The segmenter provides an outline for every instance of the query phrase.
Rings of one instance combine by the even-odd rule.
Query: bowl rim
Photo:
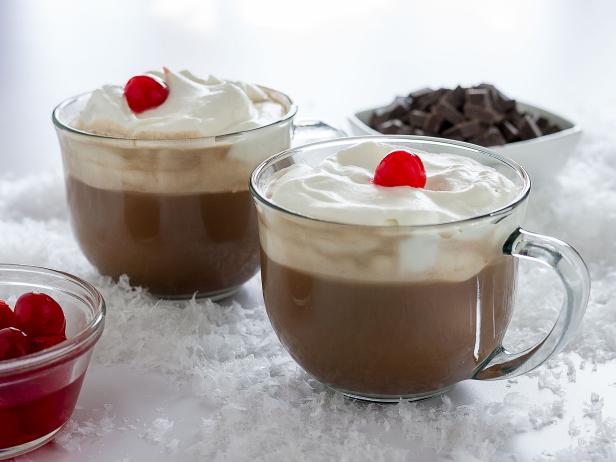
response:
[[[570,119],[562,115],[535,105],[522,101],[516,99],[516,103],[525,107],[531,111],[542,112],[549,118],[553,118],[560,119],[566,122],[569,126],[557,132],[526,140],[485,147],[488,149],[505,149],[523,147],[527,145],[569,136],[583,132],[581,126]],[[364,122],[359,116],[366,113],[370,114],[379,109],[386,107],[386,105],[359,110],[354,112],[347,117],[348,122],[358,128],[364,131],[363,135],[384,135],[377,131]],[[448,140],[450,138],[441,138]]]
[[[28,265],[0,263],[0,271],[12,271],[19,273],[42,274],[71,282],[83,289],[92,299],[87,301],[79,297],[78,300],[82,303],[89,303],[94,311],[94,317],[76,335],[50,348],[14,359],[0,360],[0,379],[9,376],[41,368],[53,363],[65,360],[90,348],[98,339],[103,331],[106,314],[106,305],[103,297],[94,285],[76,276],[66,272],[45,267]]]

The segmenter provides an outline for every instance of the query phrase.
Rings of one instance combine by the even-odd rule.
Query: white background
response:
[[[509,95],[572,117],[594,111],[602,117],[612,117],[616,77],[615,1],[437,1],[409,2],[386,0],[351,1],[313,0],[302,2],[265,0],[85,1],[4,0],[0,4],[0,104],[1,176],[17,177],[39,171],[60,169],[59,151],[50,120],[51,108],[63,99],[106,83],[122,83],[135,74],[164,65],[177,69],[188,68],[197,75],[214,73],[218,76],[261,83],[288,92],[300,106],[300,117],[320,117],[341,125],[346,115],[357,109],[387,103],[392,97],[420,87],[493,82]],[[163,412],[175,421],[178,433],[192,422],[188,416],[200,411],[184,398],[185,393],[161,375],[142,373],[119,365],[90,369],[76,415],[99,422],[111,402],[116,420],[150,423]],[[27,456],[24,460],[46,461],[187,460],[181,453],[167,451],[143,437],[116,429],[109,435],[84,435],[76,452],[52,444]],[[605,398],[604,416],[616,416],[616,365],[610,363],[578,373],[576,382],[564,384],[564,399],[571,404],[567,414],[583,422],[584,406],[593,390]],[[525,433],[506,443],[519,460],[531,460],[533,456],[568,446],[570,439],[568,420],[564,419],[539,431]],[[501,399],[509,389],[507,383],[463,383],[450,394],[455,404]],[[549,390],[538,391],[536,382],[521,378],[516,389],[538,404],[551,396]],[[247,304],[260,304],[258,285],[254,279],[242,293]],[[432,452],[418,449],[419,456],[431,460]]]

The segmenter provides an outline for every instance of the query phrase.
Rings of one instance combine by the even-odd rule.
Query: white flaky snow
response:
[[[501,383],[502,393],[490,399],[489,384],[478,384],[475,389],[485,389],[488,396],[458,399],[454,393],[424,402],[382,406],[352,402],[318,384],[295,365],[272,332],[262,304],[200,300],[173,302],[156,300],[124,278],[117,283],[100,275],[83,257],[71,233],[65,204],[61,172],[0,180],[0,261],[55,267],[87,278],[98,286],[108,303],[107,326],[93,358],[92,369],[122,365],[158,375],[186,392],[195,419],[190,432],[177,430],[184,424],[161,412],[157,418],[137,416],[126,421],[114,417],[117,407],[112,403],[93,420],[73,419],[56,440],[65,451],[79,453],[88,441],[98,439],[103,450],[116,432],[124,432],[166,454],[167,460],[381,460],[385,461],[440,460],[472,461],[495,460],[512,461],[525,460],[511,442],[563,425],[565,440],[557,450],[535,450],[539,461],[616,460],[616,420],[605,413],[605,407],[616,398],[616,388],[598,377],[596,387],[613,391],[612,395],[592,391],[578,396],[565,391],[584,374],[596,374],[595,370],[616,360],[616,136],[616,123],[605,120],[600,131],[588,130],[575,157],[558,176],[532,195],[527,228],[561,237],[577,247],[589,264],[593,285],[589,308],[581,331],[560,356],[527,377]],[[506,341],[513,349],[537,340],[554,320],[560,299],[558,283],[550,273],[531,264],[523,264],[516,314]],[[120,460],[141,460],[139,454],[129,453]],[[257,291],[257,280],[249,287]]]

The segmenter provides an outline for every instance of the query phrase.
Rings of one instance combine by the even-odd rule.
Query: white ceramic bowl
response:
[[[582,131],[580,127],[571,121],[559,115],[529,104],[518,102],[518,110],[542,116],[563,129],[559,132],[529,140],[509,143],[505,145],[488,147],[490,149],[512,159],[520,164],[527,170],[535,187],[540,187],[550,177],[563,166],[575,150],[581,136]],[[374,108],[356,112],[348,118],[351,135],[376,135],[381,134],[368,125],[373,112],[380,108]]]

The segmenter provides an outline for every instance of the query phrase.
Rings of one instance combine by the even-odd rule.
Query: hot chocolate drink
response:
[[[403,396],[407,394],[420,394],[442,389],[466,378],[500,346],[511,315],[516,269],[513,259],[503,257],[487,266],[472,278],[461,282],[425,281],[413,283],[357,282],[302,271],[281,265],[264,254],[262,262],[263,285],[268,315],[282,342],[294,358],[308,372],[326,384],[348,392],[371,396]]]
[[[223,288],[235,288],[250,278],[258,268],[258,244],[256,214],[248,191],[184,194],[150,194],[141,192],[108,190],[93,187],[70,176],[67,180],[67,197],[73,213],[74,231],[85,253],[102,273],[116,278],[123,274],[130,274],[131,284],[149,287],[158,294],[169,296],[197,292],[213,294]]]
[[[498,350],[511,317],[517,265],[515,259],[503,255],[503,243],[516,228],[521,210],[506,216],[491,216],[490,212],[504,208],[520,195],[522,188],[494,168],[466,156],[413,151],[420,159],[394,145],[366,141],[339,151],[319,161],[298,162],[274,172],[262,182],[263,200],[257,200],[262,251],[262,280],[267,311],[276,333],[294,359],[308,372],[321,381],[354,396],[371,398],[422,397],[471,377]],[[419,175],[409,180],[418,186],[398,185],[405,171]],[[387,162],[397,157],[402,164],[392,165]]]
[[[168,297],[187,297],[198,291],[199,295],[220,296],[228,294],[250,278],[257,271],[259,255],[256,215],[248,190],[248,179],[253,168],[265,158],[290,146],[292,106],[287,97],[275,91],[243,83],[219,80],[213,77],[201,80],[184,71],[177,74],[165,69],[165,73],[131,79],[125,88],[107,86],[61,105],[54,113],[64,161],[68,200],[75,234],[85,255],[102,273],[116,278],[127,273],[132,284],[146,287],[155,294]],[[156,107],[142,97],[148,85],[158,88]],[[146,79],[146,87],[134,89],[134,79]],[[141,96],[131,99],[134,92]]]

